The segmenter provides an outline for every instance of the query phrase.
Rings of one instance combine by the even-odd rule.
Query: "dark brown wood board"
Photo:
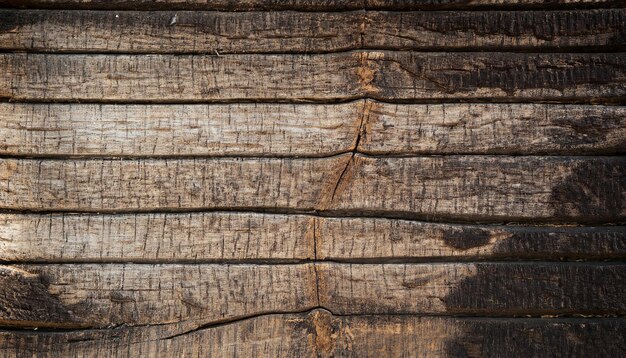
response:
[[[287,0],[0,0],[0,357],[612,357],[626,353],[626,69],[626,2],[619,0]]]

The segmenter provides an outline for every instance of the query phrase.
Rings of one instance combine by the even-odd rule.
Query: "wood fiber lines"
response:
[[[164,357],[537,356],[615,357],[623,355],[626,307],[626,159],[626,31],[626,13],[620,1],[572,0],[546,2],[537,0],[416,1],[272,0],[157,0],[0,0],[0,356]]]

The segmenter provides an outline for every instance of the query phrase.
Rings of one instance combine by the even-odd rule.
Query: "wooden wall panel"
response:
[[[245,0],[23,0],[0,1],[0,356],[166,357],[569,356],[621,356],[625,350],[626,173],[626,43],[624,2],[620,0],[393,0]]]

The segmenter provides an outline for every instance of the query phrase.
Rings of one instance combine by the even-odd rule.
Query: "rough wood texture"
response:
[[[337,185],[330,208],[340,211],[355,212],[390,213],[397,216],[418,217],[433,219],[444,218],[464,220],[491,221],[532,220],[601,222],[605,221],[618,222],[626,216],[626,209],[623,204],[626,193],[625,186],[626,159],[619,157],[588,158],[456,156],[440,157],[386,158],[372,158],[355,154],[350,161]]]
[[[0,214],[0,261],[19,262],[193,262],[282,262],[308,259],[375,262],[416,261],[443,259],[467,260],[572,259],[626,259],[626,232],[624,227],[537,227],[454,225],[387,219],[355,218],[324,218],[305,215],[289,215],[234,213],[197,213],[171,214],[138,214],[116,215],[92,214],[81,215],[59,214]]]
[[[388,101],[451,99],[469,99],[619,102],[626,93],[626,57],[624,53],[596,54],[431,53],[380,52],[355,52],[323,55],[227,55],[223,56],[153,55],[77,55],[0,53],[0,69],[5,75],[0,78],[0,97],[17,101],[35,100],[44,101],[145,101],[179,102],[252,100],[267,101],[330,101],[370,97]]]
[[[207,323],[214,324],[235,319],[265,313],[303,311],[317,306],[315,276],[313,264],[289,265],[161,265],[113,264],[109,265],[81,264],[62,265],[23,265],[18,267],[0,266],[3,309],[0,313],[0,323],[6,326],[63,327],[110,327],[114,325],[144,325],[176,323],[183,329],[192,329]]]
[[[185,214],[76,215],[42,215],[0,214],[0,261],[57,262],[87,262],[91,261],[116,262],[191,262],[252,260],[293,260],[314,258],[313,217],[298,215],[273,215],[242,213],[191,213]]]
[[[222,0],[0,0],[0,6],[11,7],[28,7],[56,9],[60,8],[103,9],[152,10],[159,9],[194,10],[225,10],[236,11],[259,10],[290,10],[313,11],[326,11],[372,9],[413,10],[452,9],[470,9],[479,8],[483,9],[504,8],[573,8],[600,7],[614,7],[623,5],[623,1],[619,0],[477,0],[468,1],[464,0],[356,0],[246,0],[242,1]]]
[[[367,100],[360,101],[331,105],[287,104],[165,105],[46,104],[0,103],[0,154],[16,156],[232,156],[268,156],[311,157],[332,155],[354,150],[359,137],[358,151],[370,154],[578,154],[623,153],[626,147],[626,108],[613,106],[528,104],[443,104],[421,105],[391,104]]]
[[[374,158],[346,154],[322,159],[262,159],[71,160],[0,159],[0,202],[3,209],[58,211],[95,211],[233,209],[308,210],[335,210],[340,212],[363,213],[418,218],[493,221],[543,221],[620,222],[626,215],[624,205],[626,160],[621,157],[523,157],[467,156],[392,158]]]
[[[0,355],[7,357],[30,357],[34,354],[41,357],[77,356],[86,357],[114,356],[119,357],[156,356],[181,357],[280,357],[287,356],[312,357],[439,356],[472,357],[495,356],[577,356],[584,357],[599,356],[618,357],[626,347],[622,333],[626,327],[625,319],[507,319],[395,316],[333,316],[325,310],[314,310],[307,313],[263,316],[177,335],[164,326],[141,328],[122,328],[114,330],[71,332],[0,331]]]
[[[0,10],[0,49],[53,52],[186,53],[224,54],[228,53],[325,52],[361,49],[405,49],[426,50],[449,49],[485,49],[503,51],[514,49],[580,49],[587,51],[592,47],[621,48],[626,44],[626,35],[623,30],[626,12],[622,9],[608,10],[568,11],[470,12],[343,12],[331,13],[265,12],[138,12],[18,10]]]
[[[67,264],[25,265],[2,267],[3,309],[0,322],[6,326],[73,327],[104,327],[123,324],[132,325],[177,324],[183,330],[264,313],[304,311],[319,306],[339,314],[453,314],[492,316],[564,314],[587,315],[623,315],[626,311],[623,295],[626,279],[626,267],[622,264],[576,263],[479,263],[401,264],[365,264],[310,263],[289,265],[225,265]]]
[[[626,148],[626,107],[604,106],[533,104],[447,104],[413,105],[396,104],[368,101],[364,123],[364,130],[360,137],[358,151],[370,154],[491,154],[591,154],[624,152]]]
[[[542,227],[490,226],[437,224],[399,220],[360,218],[318,218],[315,223],[317,258],[323,260],[346,260],[374,262],[386,261],[448,259],[499,259],[552,259],[567,258],[571,259],[616,258],[626,258],[626,229],[622,227]],[[15,239],[30,237],[28,232],[15,233]],[[33,256],[29,249],[29,256]],[[39,235],[45,236],[45,232]]]
[[[391,314],[396,313],[419,314],[468,314],[502,316],[520,315],[573,314],[587,314],[598,315],[607,314],[624,315],[626,311],[623,295],[626,289],[626,268],[623,264],[575,263],[571,264],[539,263],[481,263],[401,264],[347,264],[321,263],[316,265],[320,300],[320,305],[337,314]]]
[[[321,159],[275,159],[253,158],[246,159],[134,160],[23,160],[6,159],[0,160],[0,201],[3,208],[34,210],[95,211],[159,210],[216,209],[222,208],[235,209],[256,208],[279,209],[286,208],[312,210],[328,201],[343,169],[350,159],[349,153],[339,156]]]
[[[623,27],[626,18],[624,9],[615,10],[565,11],[529,11],[513,12],[509,11],[463,12],[366,12],[366,26],[363,32],[363,43],[369,48],[432,50],[480,48],[499,51],[548,48],[561,51],[579,48],[583,51],[588,51],[592,47],[602,46],[605,50],[609,48],[620,48],[626,43],[626,33]]]
[[[324,105],[250,104],[208,105],[146,105],[18,104],[0,103],[0,153],[11,155],[136,156],[325,156],[349,151],[356,145],[364,104],[359,102],[346,104]],[[597,147],[603,147],[601,139],[591,138],[588,142],[597,142]],[[609,118],[606,124],[616,123]]]
[[[0,21],[5,22],[0,29],[0,49],[16,49],[52,52],[115,52],[198,53],[220,54],[224,53],[317,52],[339,51],[360,48],[360,26],[363,16],[357,13],[237,12],[134,12],[91,11],[5,10],[0,12]]]

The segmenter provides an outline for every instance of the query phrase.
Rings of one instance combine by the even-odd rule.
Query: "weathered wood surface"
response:
[[[77,262],[99,261],[108,262],[190,262],[254,260],[290,260],[313,259],[315,251],[313,233],[314,217],[299,215],[278,215],[243,213],[200,213],[177,214],[90,215],[44,215],[0,214],[0,261],[28,262]]]
[[[0,331],[0,355],[7,357],[30,357],[34,354],[41,357],[77,356],[86,357],[126,357],[149,356],[189,357],[208,356],[215,357],[290,356],[307,357],[444,356],[480,357],[485,356],[599,356],[618,357],[626,347],[622,333],[626,327],[625,319],[544,319],[528,318],[520,319],[393,316],[334,316],[324,310],[314,310],[306,313],[267,315],[181,334],[163,326],[135,328],[129,327],[112,330],[92,330],[77,332]]]
[[[318,263],[316,267],[320,305],[337,314],[391,314],[396,313],[419,314],[464,314],[503,316],[520,315],[584,314],[595,315],[611,314],[623,316],[626,312],[626,304],[622,298],[626,289],[626,267],[622,264],[578,263],[453,263],[427,264],[352,264]]]
[[[333,193],[332,209],[342,212],[390,213],[397,216],[422,217],[430,219],[445,218],[464,220],[489,221],[499,220],[506,221],[526,220],[551,221],[617,222],[625,218],[626,210],[623,204],[626,195],[625,184],[626,160],[622,157],[510,157],[464,156],[396,158],[374,158],[356,155],[350,161]]]
[[[0,159],[0,205],[5,209],[87,211],[170,210],[237,208],[297,209],[312,210],[329,201],[334,187],[351,156],[345,155],[321,159],[275,159],[257,158],[138,160],[52,160]]]
[[[491,154],[586,154],[621,153],[626,150],[626,107],[605,106],[534,104],[442,104],[420,105],[391,104],[373,101],[368,103],[363,133],[360,137],[358,151],[370,154]]]
[[[359,155],[344,154],[339,156],[316,159],[276,159],[254,158],[245,159],[85,160],[0,159],[0,202],[3,209],[46,211],[85,211],[89,212],[220,209],[327,210],[418,218],[490,221],[542,221],[619,222],[625,218],[624,197],[625,159],[621,157],[532,157],[464,156],[395,158],[372,158]]]
[[[362,49],[411,49],[415,50],[482,49],[501,51],[516,49],[550,49],[562,51],[567,49],[622,48],[626,45],[626,34],[623,30],[626,11],[622,9],[602,10],[493,12],[324,12],[320,13],[298,12],[145,12],[10,10],[0,10],[0,18],[3,23],[0,33],[0,49],[53,52],[168,53],[207,53],[211,54],[252,53],[329,52]]]
[[[593,227],[541,227],[454,225],[389,219],[355,218],[324,218],[312,216],[241,213],[170,213],[166,214],[131,214],[117,215],[95,214],[76,215],[64,214],[0,214],[0,261],[17,262],[143,262],[150,263],[201,262],[286,262],[317,259],[321,260],[377,262],[421,261],[443,259],[466,260],[499,260],[626,259],[626,229],[621,226]]]
[[[316,247],[317,258],[321,260],[384,262],[419,260],[448,259],[461,260],[465,259],[480,260],[558,259],[563,258],[576,259],[623,258],[626,254],[626,231],[624,227],[536,227],[502,226],[456,225],[373,218],[318,218],[315,223]],[[25,238],[35,234],[19,233],[14,237]],[[45,237],[46,230],[41,235]]]
[[[441,104],[421,105],[391,104],[367,100],[362,100],[343,104],[325,105],[296,104],[130,105],[0,103],[0,154],[16,156],[150,156],[239,156],[312,157],[333,155],[353,150],[370,154],[572,154],[576,155],[622,153],[626,150],[626,107],[609,106],[532,104]]]
[[[594,47],[601,46],[605,51],[610,48],[622,48],[626,41],[626,33],[622,27],[626,19],[624,8],[615,10],[563,11],[508,11],[462,12],[458,11],[444,12],[367,12],[363,34],[364,47],[373,48],[424,50],[473,49],[478,48],[499,51],[533,49],[573,50],[588,51]]]
[[[224,53],[315,52],[339,51],[359,48],[361,40],[360,26],[363,16],[355,13],[239,12],[133,12],[92,11],[2,10],[0,16],[4,23],[0,32],[0,49],[15,49],[54,52],[68,52],[199,53],[220,54]]]
[[[623,299],[626,279],[626,267],[622,264],[579,263],[460,263],[418,264],[366,264],[309,263],[276,265],[220,265],[204,264],[182,265],[112,264],[62,264],[2,266],[2,310],[0,321],[5,326],[64,327],[108,327],[115,325],[179,324],[182,330],[264,313],[304,311],[319,306],[339,314],[426,314],[500,316],[523,315],[623,315],[626,311],[626,304]]]
[[[125,156],[304,156],[309,157],[333,155],[353,150],[359,132],[364,103],[355,102],[346,104],[328,105],[251,104],[205,105],[154,105],[30,104],[0,103],[0,153],[11,155]],[[586,140],[589,146],[601,148],[612,145],[595,136]],[[618,130],[621,125],[607,112],[607,126]],[[603,128],[597,130],[604,133]]]
[[[370,9],[411,10],[454,9],[533,8],[575,8],[598,7],[618,7],[624,4],[622,0],[556,0],[552,1],[540,0],[411,0],[296,0],[246,0],[242,1],[222,0],[0,0],[0,6],[11,7],[27,7],[56,9],[75,8],[83,9],[140,10],[170,9],[181,10],[222,10],[237,11],[262,10],[334,11]]]
[[[0,53],[0,69],[5,75],[0,78],[0,97],[16,101],[45,101],[178,102],[221,101],[331,101],[370,97],[376,99],[394,101],[447,99],[485,99],[515,101],[566,101],[618,102],[626,93],[626,55],[622,53],[594,54],[432,53],[394,52],[354,52],[322,55],[227,55],[222,56],[162,55],[77,55]]]
[[[104,328],[123,324],[134,325],[145,325],[177,323],[181,328],[192,329],[206,323],[214,324],[239,318],[267,313],[302,311],[317,306],[315,272],[313,264],[287,265],[161,265],[116,264],[104,265],[69,264],[64,265],[38,265],[0,266],[0,303],[4,309],[0,313],[0,324],[7,326],[54,327],[69,327],[73,328],[96,327]]]

